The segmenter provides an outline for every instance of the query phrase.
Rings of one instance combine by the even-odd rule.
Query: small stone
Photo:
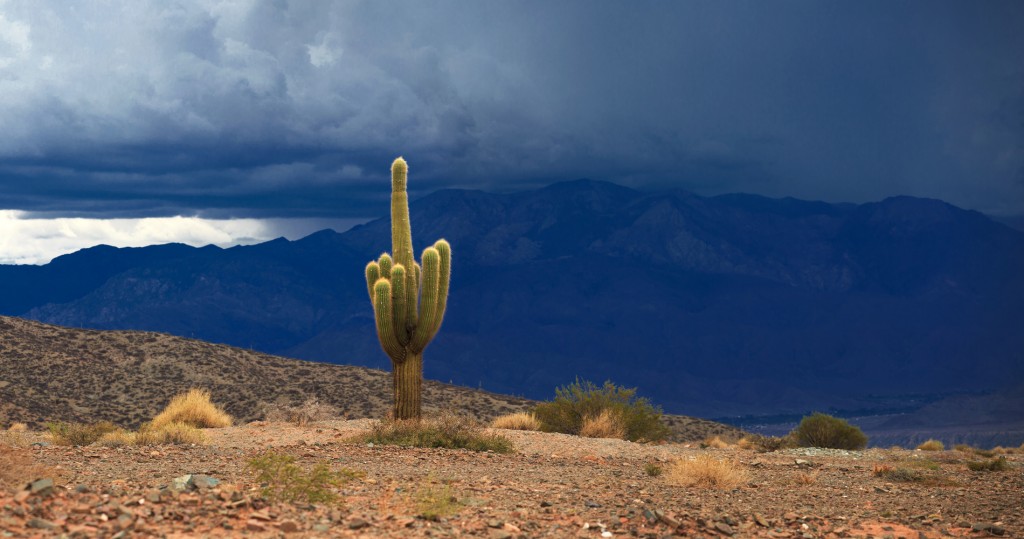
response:
[[[540,503],[540,507],[551,507],[552,505],[550,502],[546,501],[541,501]]]
[[[277,526],[281,531],[285,533],[294,533],[299,531],[300,527],[298,523],[294,520],[284,520]]]
[[[489,539],[513,539],[513,535],[509,531],[503,530],[491,530],[489,535]]]
[[[765,520],[763,516],[756,512],[753,516],[754,520],[758,525],[763,527],[768,528],[769,526],[768,522]]]
[[[584,503],[585,507],[592,508],[600,508],[603,506],[600,504],[589,500]]]
[[[326,523],[319,523],[312,526],[312,531],[319,533],[325,533],[330,531],[330,525]]]
[[[167,489],[178,492],[185,492],[191,490],[192,486],[192,474],[181,476],[173,479]]]
[[[204,474],[196,474],[191,476],[191,482],[192,486],[198,489],[203,490],[215,487],[221,482],[218,479]]]
[[[31,518],[26,524],[27,527],[36,529],[49,530],[57,529],[57,525],[51,521],[39,518]]]
[[[249,519],[246,523],[246,530],[254,532],[261,532],[266,531],[266,528],[261,522],[254,520]]]
[[[349,529],[356,530],[362,529],[371,526],[368,522],[363,519],[359,518],[355,518],[350,520],[347,525]]]
[[[735,534],[735,532],[731,526],[724,522],[715,522],[714,527],[717,531],[730,536]]]
[[[504,523],[500,521],[496,520],[488,520],[486,523],[487,526],[491,528],[502,528]]]
[[[75,487],[74,491],[77,493],[86,493],[90,492],[90,490],[88,486],[83,484],[80,484]]]
[[[151,503],[159,503],[161,500],[161,491],[154,489],[146,492],[143,498],[147,501]]]
[[[45,479],[40,479],[33,482],[29,485],[28,489],[31,494],[41,496],[47,496],[53,493],[54,489],[54,481],[50,478],[43,478]]]

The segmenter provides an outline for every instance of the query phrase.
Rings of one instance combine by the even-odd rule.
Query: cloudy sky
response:
[[[738,191],[821,200],[863,202],[898,194],[932,197],[1000,216],[1024,212],[1024,1],[725,2],[715,1],[434,1],[152,0],[0,0],[0,262],[37,263],[94,243],[134,245],[172,241],[229,245],[346,226],[386,213],[389,161],[399,154],[408,158],[414,197],[444,187],[512,191],[585,176],[649,190],[684,188],[706,195]]]

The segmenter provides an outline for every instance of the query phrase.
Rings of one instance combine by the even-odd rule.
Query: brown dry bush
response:
[[[733,461],[717,459],[707,454],[701,454],[692,459],[681,458],[672,463],[667,472],[666,477],[668,483],[687,487],[712,488],[727,490],[734,489],[746,482],[749,476],[739,463]]]
[[[152,421],[150,425],[153,429],[159,429],[164,426],[173,423],[183,423],[199,428],[219,428],[232,426],[232,417],[211,402],[210,391],[203,389],[197,389],[193,388],[186,393],[174,397],[170,402]]]
[[[519,430],[538,431],[542,427],[539,421],[533,413],[525,412],[519,412],[504,415],[497,417],[491,422],[490,427],[496,429]]]
[[[301,426],[305,426],[317,422],[339,418],[342,414],[337,408],[329,404],[321,402],[317,397],[311,397],[299,405],[295,406],[275,404],[266,406],[264,410],[265,420],[269,422],[286,422]]]
[[[930,439],[917,446],[917,449],[923,451],[942,451],[946,448],[940,440]]]
[[[730,444],[719,436],[717,435],[705,438],[700,444],[702,448],[707,448],[722,449],[729,448]]]
[[[55,445],[76,446],[85,446],[96,442],[106,434],[118,430],[115,425],[107,421],[101,421],[91,424],[55,422],[46,424],[52,441]]]
[[[595,416],[589,416],[584,418],[579,434],[581,437],[611,439],[625,439],[626,433],[626,428],[620,414],[610,409],[605,409]]]

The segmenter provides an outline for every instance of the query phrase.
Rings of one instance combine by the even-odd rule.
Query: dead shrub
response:
[[[200,428],[219,428],[232,426],[232,418],[220,408],[211,402],[210,391],[203,389],[192,388],[186,393],[174,397],[170,402],[151,422],[151,428],[158,429],[172,423],[181,423]]]
[[[703,448],[724,449],[729,448],[730,444],[717,435],[706,438],[701,442],[700,446]]]
[[[529,412],[519,412],[500,416],[494,419],[490,424],[490,428],[513,430],[518,430],[539,431],[541,427],[540,422],[535,415]]]
[[[310,397],[300,405],[294,406],[274,404],[266,406],[264,413],[265,420],[269,422],[286,422],[301,426],[306,426],[312,423],[334,419],[341,416],[339,409],[329,404],[321,402],[317,397]]]
[[[118,430],[116,426],[108,421],[102,421],[90,424],[56,422],[46,423],[52,441],[55,445],[76,446],[85,446],[96,442],[105,434]]]
[[[613,439],[625,439],[626,433],[626,428],[620,414],[610,409],[604,409],[595,416],[589,416],[584,418],[579,434],[581,437]]]
[[[930,439],[917,446],[917,449],[923,451],[942,451],[945,449],[944,445],[940,440]]]
[[[739,463],[733,461],[717,459],[707,454],[701,454],[692,459],[681,458],[673,462],[666,475],[667,481],[671,484],[687,487],[710,488],[729,490],[736,488],[746,482],[749,476]]]
[[[796,484],[805,486],[815,484],[818,478],[819,472],[815,471],[816,472],[801,472],[796,475],[795,480]]]

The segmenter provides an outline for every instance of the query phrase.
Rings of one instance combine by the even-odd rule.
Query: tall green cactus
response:
[[[394,403],[393,413],[394,419],[420,419],[421,413],[423,351],[436,334],[441,324],[445,312],[450,278],[451,247],[443,238],[424,250],[421,257],[422,267],[414,261],[408,205],[407,184],[407,163],[400,156],[392,164],[392,187],[391,208],[393,256],[384,252],[378,260],[369,262],[365,271],[368,290],[373,305],[378,336],[383,349],[391,359]]]

